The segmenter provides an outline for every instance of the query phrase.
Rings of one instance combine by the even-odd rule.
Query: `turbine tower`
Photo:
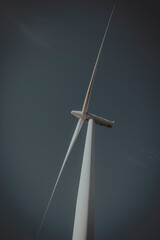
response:
[[[52,192],[49,200],[44,214],[35,240],[38,240],[45,219],[52,199],[54,194],[65,165],[71,151],[78,136],[84,122],[84,121],[88,121],[88,125],[83,158],[80,177],[78,192],[76,206],[74,224],[73,231],[72,240],[94,240],[94,125],[96,124],[110,128],[112,128],[115,122],[92,114],[88,112],[88,108],[92,89],[96,71],[106,35],[108,30],[111,19],[114,11],[115,5],[114,5],[108,21],[107,25],[100,47],[95,64],[93,71],[82,109],[81,111],[72,111],[71,114],[75,116],[79,119],[74,132],[62,165]]]

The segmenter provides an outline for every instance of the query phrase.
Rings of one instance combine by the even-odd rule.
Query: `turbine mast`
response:
[[[77,200],[76,206],[75,217],[73,232],[72,240],[94,240],[94,212],[95,214],[94,206],[95,208],[94,201],[94,188],[95,190],[94,183],[94,124],[94,120],[90,118],[88,125],[86,137],[85,147],[84,152],[82,166],[81,171],[81,175],[79,185]]]

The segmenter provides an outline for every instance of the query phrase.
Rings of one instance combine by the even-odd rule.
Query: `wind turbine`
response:
[[[73,231],[72,240],[94,240],[94,124],[96,124],[110,128],[114,127],[113,126],[115,121],[111,121],[95,115],[88,113],[88,109],[91,93],[96,72],[100,56],[103,46],[104,42],[109,26],[115,7],[114,5],[109,18],[100,47],[95,64],[93,71],[82,109],[82,111],[71,111],[71,114],[75,116],[79,119],[74,132],[61,168],[54,186],[50,197],[44,214],[35,240],[38,240],[45,219],[52,199],[65,165],[78,136],[84,122],[85,121],[89,122],[88,123],[87,133],[86,137],[84,153],[83,158],[80,178],[77,198],[74,223]]]

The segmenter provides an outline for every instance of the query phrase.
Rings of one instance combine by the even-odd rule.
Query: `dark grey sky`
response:
[[[77,121],[69,112],[74,109],[81,110],[97,54],[110,13],[113,5],[112,1],[23,1],[15,1],[2,0],[0,10],[0,58],[1,68],[0,75],[1,137],[0,184],[1,188],[0,197],[0,239],[7,240],[34,240],[53,186],[62,163]],[[160,240],[160,234],[160,118],[160,44],[160,22],[158,1],[122,1],[118,0],[102,53],[97,72],[89,109],[91,113],[116,121],[115,127],[111,129],[96,126],[96,211],[95,240]],[[72,231],[77,190],[84,145],[87,124],[85,124],[68,161],[47,216],[41,235],[39,240],[71,240]]]

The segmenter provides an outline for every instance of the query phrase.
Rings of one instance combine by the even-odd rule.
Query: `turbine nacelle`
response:
[[[71,114],[75,116],[80,119],[84,120],[85,121],[89,121],[89,119],[93,119],[94,120],[96,124],[110,128],[112,128],[114,124],[115,121],[111,121],[107,119],[105,119],[101,117],[97,116],[87,112],[85,113],[84,113],[81,111],[71,111]]]

